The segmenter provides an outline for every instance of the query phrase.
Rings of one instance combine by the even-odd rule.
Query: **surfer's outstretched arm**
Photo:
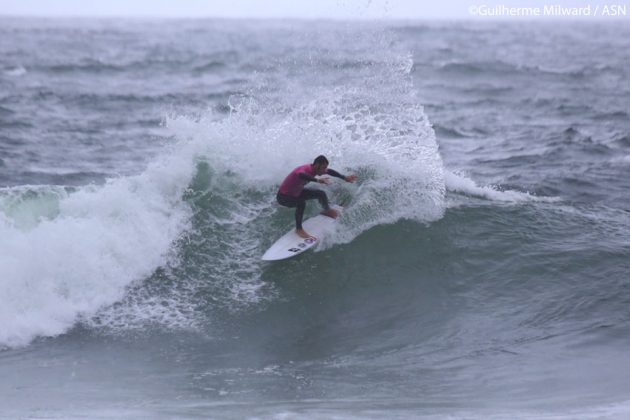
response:
[[[344,180],[348,182],[353,182],[357,179],[357,175],[351,175],[345,176],[334,170],[329,168],[328,170],[327,168],[327,174]]]

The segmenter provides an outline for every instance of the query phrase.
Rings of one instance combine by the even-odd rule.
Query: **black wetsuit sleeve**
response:
[[[332,176],[335,177],[340,178],[345,180],[345,176],[336,171],[332,169],[327,169],[327,174]]]
[[[301,172],[299,174],[298,172],[298,177],[309,182],[317,182],[317,179],[305,173]]]

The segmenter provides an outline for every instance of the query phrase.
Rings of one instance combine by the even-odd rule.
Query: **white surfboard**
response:
[[[318,243],[324,235],[333,230],[336,219],[319,214],[304,221],[303,228],[310,234],[317,238],[317,239],[299,237],[293,228],[273,244],[262,256],[262,260],[269,261],[281,260],[295,256],[309,249]],[[331,204],[331,208],[336,209],[340,215],[344,207]]]

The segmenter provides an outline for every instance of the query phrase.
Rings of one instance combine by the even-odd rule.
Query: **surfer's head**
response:
[[[329,163],[328,159],[325,156],[321,155],[316,158],[315,159],[313,163],[313,168],[315,172],[316,175],[320,175],[325,174]]]

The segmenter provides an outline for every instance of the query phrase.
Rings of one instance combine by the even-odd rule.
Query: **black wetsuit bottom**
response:
[[[317,199],[325,211],[326,210],[330,209],[326,193],[321,190],[309,189],[305,188],[298,197],[295,197],[279,193],[277,195],[277,200],[280,205],[291,208],[296,207],[295,215],[296,227],[298,229],[302,229],[302,221],[306,203],[306,200]]]

